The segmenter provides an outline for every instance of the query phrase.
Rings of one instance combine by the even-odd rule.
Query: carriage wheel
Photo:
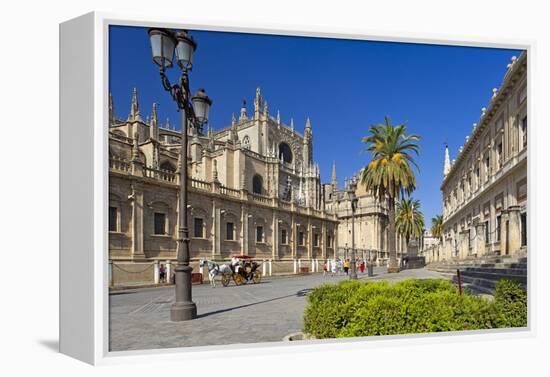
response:
[[[229,285],[231,277],[231,274],[229,273],[225,273],[221,275],[223,276],[222,277],[221,281],[223,286],[226,287]]]
[[[256,270],[253,275],[252,279],[254,283],[255,284],[260,283],[261,279],[261,275],[260,271]]]
[[[244,284],[245,280],[244,279],[240,273],[235,273],[233,277],[235,282],[237,286]]]

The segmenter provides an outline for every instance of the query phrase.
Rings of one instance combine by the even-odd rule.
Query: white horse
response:
[[[221,266],[216,263],[212,261],[206,260],[201,259],[199,262],[199,266],[202,268],[205,264],[207,265],[208,273],[210,284],[213,288],[214,287],[216,286],[215,282],[215,278],[219,273],[223,273],[227,271],[231,272],[231,271],[230,267],[225,264],[221,265]]]
[[[343,270],[343,263],[341,260],[337,259],[332,259],[331,262],[331,274],[332,276],[341,274]]]

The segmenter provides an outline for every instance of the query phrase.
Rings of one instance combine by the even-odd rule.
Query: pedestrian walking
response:
[[[360,264],[360,269],[361,273],[364,273],[365,267],[365,262],[363,259]]]
[[[159,270],[159,277],[160,283],[166,283],[166,269],[164,265],[165,264],[161,264]]]
[[[328,271],[328,260],[326,260],[324,261],[323,272],[323,276],[326,276]]]
[[[346,259],[344,262],[343,268],[346,275],[348,275],[349,265],[349,259]]]

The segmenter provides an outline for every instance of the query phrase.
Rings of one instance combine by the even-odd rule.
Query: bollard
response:
[[[156,260],[154,262],[154,284],[159,284],[159,279],[160,275],[159,270],[159,262],[160,261]]]
[[[270,258],[269,263],[269,276],[272,276],[272,261]]]
[[[171,283],[171,262],[170,260],[166,260],[166,273],[165,282],[167,283]]]
[[[262,276],[266,276],[267,272],[266,264],[266,260],[262,260]]]
[[[367,266],[367,270],[369,278],[370,277],[374,276],[373,271],[373,265],[372,263],[368,263]]]
[[[457,269],[457,281],[458,285],[459,295],[462,295],[462,284],[461,273],[460,269]]]
[[[111,259],[109,262],[109,286],[112,287],[114,282],[113,275],[113,262]]]

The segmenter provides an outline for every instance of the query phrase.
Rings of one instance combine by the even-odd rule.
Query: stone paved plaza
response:
[[[114,292],[110,296],[110,350],[115,351],[229,344],[281,341],[284,336],[302,330],[304,312],[307,292],[320,284],[348,279],[345,275],[332,277],[315,274],[312,275],[266,278],[259,284],[252,284],[236,287],[233,282],[226,288],[218,284],[216,288],[212,288],[207,284],[193,286],[193,297],[198,309],[198,318],[191,321],[175,323],[169,320],[169,311],[174,298],[174,287],[140,289]],[[442,274],[424,269],[406,270],[396,274],[385,274],[386,268],[382,267],[374,269],[374,276],[370,278],[363,274],[358,275],[360,279],[386,280],[393,281],[415,278],[444,278]]]

